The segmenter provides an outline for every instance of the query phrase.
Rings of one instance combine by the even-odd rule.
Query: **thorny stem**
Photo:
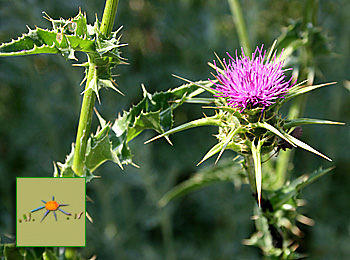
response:
[[[85,90],[81,108],[80,118],[79,121],[74,155],[73,162],[73,169],[76,174],[80,176],[84,175],[84,164],[86,152],[87,142],[88,138],[90,134],[90,129],[92,120],[93,110],[96,98],[96,95],[93,90],[94,89],[88,88],[89,84],[96,76],[97,69],[95,65],[94,67],[94,62],[89,58],[89,66],[87,74],[87,78]]]
[[[96,99],[96,95],[92,89],[93,88],[89,88],[89,84],[91,81],[96,79],[97,67],[93,58],[94,57],[89,57],[88,64],[89,62],[89,66],[86,78],[87,78],[81,109],[76,139],[74,156],[73,161],[73,165],[72,167],[75,173],[79,176],[84,176],[84,163],[86,155],[86,150],[88,138],[90,134],[91,123],[92,121],[93,109]],[[102,34],[108,37],[112,30],[115,18],[119,0],[106,0],[105,7],[102,20],[101,29]]]

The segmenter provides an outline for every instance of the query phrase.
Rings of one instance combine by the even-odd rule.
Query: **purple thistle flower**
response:
[[[281,60],[281,56],[277,59],[275,54],[272,60],[265,61],[266,51],[262,54],[263,50],[263,44],[260,50],[258,46],[250,59],[245,55],[242,47],[242,54],[238,59],[237,50],[236,51],[236,59],[232,58],[228,52],[227,54],[230,58],[227,65],[225,59],[223,60],[224,66],[224,74],[219,73],[215,61],[214,62],[218,76],[215,76],[219,83],[214,83],[218,92],[215,96],[226,98],[228,105],[234,108],[241,108],[240,113],[247,108],[254,108],[261,107],[263,110],[267,107],[275,103],[277,99],[282,98],[287,94],[289,89],[295,84],[295,81],[290,85],[292,78],[286,81],[285,70],[282,69],[283,63]]]

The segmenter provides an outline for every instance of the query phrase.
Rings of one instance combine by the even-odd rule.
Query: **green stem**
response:
[[[246,155],[245,157],[244,155],[245,166],[247,174],[247,177],[252,190],[254,194],[255,194],[257,190],[256,186],[255,173],[255,169],[253,157],[252,155]]]
[[[96,80],[97,76],[97,67],[93,57],[89,56],[89,60],[88,61],[89,65],[87,75],[86,77],[87,79],[81,109],[76,139],[76,142],[72,168],[78,176],[84,176],[84,163],[86,155],[86,150],[88,138],[90,134],[91,122],[92,122],[93,110],[96,98],[96,95],[93,90],[89,86],[90,82]],[[109,36],[112,30],[116,14],[116,12],[119,0],[106,0],[105,8],[100,29],[102,34],[103,34],[107,37]]]
[[[160,221],[162,234],[164,243],[165,257],[166,260],[176,260],[176,252],[174,244],[173,234],[171,220],[171,215],[167,209],[163,209],[160,213]]]
[[[93,61],[89,58],[89,66],[87,74],[87,78],[85,90],[82,103],[81,110],[76,139],[75,151],[73,161],[73,169],[76,174],[83,177],[84,171],[84,164],[86,152],[87,143],[90,132],[91,125],[94,105],[95,104],[96,96],[92,88],[88,88],[89,84],[96,76],[97,69]]]
[[[101,24],[101,31],[105,36],[109,36],[112,31],[114,22],[115,19],[118,6],[119,0],[107,0],[105,6],[104,12]]]
[[[277,189],[283,186],[287,178],[288,171],[292,165],[294,154],[294,149],[283,152],[279,154],[278,159],[276,163],[276,181],[273,187]],[[307,84],[312,86],[314,81],[315,75],[315,68],[313,64],[313,60],[312,51],[306,46],[302,46],[299,51],[300,53],[300,70],[301,72],[299,76],[300,79],[308,79]],[[306,3],[304,17],[303,30],[307,30],[308,23],[316,24],[317,20],[318,0],[307,0]],[[288,114],[288,118],[297,118],[301,117],[304,113],[308,94],[297,97],[293,102],[290,107]]]
[[[232,15],[235,24],[236,24],[238,36],[240,43],[244,50],[247,56],[249,55],[250,57],[251,53],[251,50],[245,23],[244,20],[242,10],[240,5],[239,0],[228,0],[228,2]]]

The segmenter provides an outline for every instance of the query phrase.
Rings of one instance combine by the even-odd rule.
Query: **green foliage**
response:
[[[1,59],[0,106],[0,116],[4,124],[0,125],[1,183],[1,231],[12,233],[10,211],[13,199],[10,181],[17,173],[23,176],[47,176],[51,160],[63,157],[73,137],[72,127],[75,123],[78,104],[78,87],[79,75],[59,59],[46,56],[37,56],[30,59]],[[206,1],[121,1],[117,19],[125,26],[124,36],[131,44],[125,55],[132,64],[122,67],[118,82],[126,96],[115,105],[114,96],[102,92],[101,96],[107,106],[98,109],[108,119],[113,118],[122,109],[138,99],[140,91],[132,87],[145,81],[152,91],[175,85],[169,74],[175,72],[196,79],[208,74],[205,62],[212,59],[213,50],[222,53],[238,48],[234,25],[230,21],[228,4]],[[147,160],[142,161],[142,169],[128,168],[126,174],[115,174],[115,165],[105,165],[94,173],[105,177],[89,186],[89,192],[94,198],[95,202],[90,210],[94,212],[95,225],[87,225],[90,245],[82,250],[87,255],[97,254],[100,259],[136,259],[165,259],[164,240],[159,234],[162,229],[159,220],[164,215],[154,210],[154,194],[162,194],[175,183],[187,178],[188,172],[193,172],[193,162],[202,156],[203,149],[212,145],[211,128],[203,128],[192,135],[178,135],[176,145],[171,149],[164,142],[142,147],[142,136],[133,142],[138,151],[135,156],[143,159],[142,151],[147,151]],[[241,239],[249,236],[252,223],[249,219],[251,204],[251,199],[245,186],[239,193],[233,191],[230,185],[216,185],[201,192],[197,192],[173,204],[169,214],[175,243],[177,259],[230,259],[234,256],[243,259],[259,259],[258,250],[240,245]],[[303,138],[331,156],[337,166],[333,174],[310,186],[303,194],[309,203],[306,209],[309,215],[317,216],[317,225],[311,230],[301,227],[306,233],[299,251],[309,252],[312,259],[345,259],[349,254],[349,238],[347,229],[349,209],[345,207],[348,190],[349,177],[346,173],[349,165],[348,133],[345,128],[326,127],[315,129],[306,125]],[[320,2],[319,9],[315,8],[325,29],[334,40],[335,51],[341,55],[340,59],[325,59],[317,62],[325,77],[339,82],[338,86],[318,91],[307,102],[307,114],[319,117],[348,121],[349,113],[348,92],[343,91],[341,85],[348,75],[348,60],[347,35],[349,21],[347,12],[349,4],[343,0],[339,2]],[[301,17],[305,9],[302,1],[256,1],[256,5],[242,1],[244,14],[249,22],[248,30],[253,42],[269,44],[278,34],[281,27],[288,26],[287,19]],[[26,1],[4,1],[1,13],[2,39],[7,39],[25,23],[35,24],[42,9],[49,10],[54,17],[74,14],[82,1],[75,2],[62,0],[59,5],[49,1],[28,6]],[[288,177],[313,168],[321,162],[317,157],[296,149],[294,168],[289,165]],[[198,118],[200,107],[184,106],[179,112],[177,119],[182,122],[186,119]],[[101,7],[100,3],[91,1],[85,8],[91,18]],[[271,174],[266,172],[269,161],[263,165],[264,174]],[[111,227],[116,229],[115,235],[111,234]],[[287,152],[281,151],[279,157]]]
[[[13,244],[0,244],[0,255],[1,259],[8,260],[83,260],[83,258],[77,253],[75,248],[68,248],[64,249],[54,248],[44,248],[40,247],[30,248],[24,248],[22,247],[18,248]]]
[[[146,129],[153,129],[161,134],[170,129],[173,124],[173,111],[185,101],[200,92],[196,84],[187,84],[172,90],[151,94],[146,91],[145,87],[143,87],[143,99],[138,103],[118,117],[113,124],[108,123],[98,114],[100,125],[100,129],[88,139],[88,143],[86,153],[86,159],[84,163],[84,172],[83,177],[87,177],[88,182],[94,177],[93,172],[103,163],[107,161],[111,161],[117,164],[123,169],[123,165],[134,164],[132,160],[132,154],[128,144],[131,141]],[[72,152],[68,155],[64,164],[57,163],[59,170],[55,167],[54,176],[67,177],[76,176],[72,168],[73,164],[74,146],[72,146]]]
[[[284,188],[291,187],[295,193],[290,193],[288,199],[294,199],[288,206],[285,201],[273,202],[273,198],[263,198],[262,182],[263,178],[261,157],[279,147],[278,137],[295,147],[300,147],[332,162],[332,160],[287,132],[290,128],[304,124],[343,124],[326,120],[302,119],[283,119],[279,111],[282,105],[293,98],[324,86],[335,84],[330,83],[308,86],[301,86],[303,82],[291,88],[285,98],[280,100],[263,111],[258,108],[246,110],[241,113],[231,108],[220,98],[212,100],[216,106],[211,107],[217,112],[214,116],[194,120],[170,130],[150,140],[151,141],[164,136],[198,126],[218,126],[218,132],[217,136],[218,141],[203,158],[200,163],[217,153],[219,159],[225,149],[231,149],[245,157],[243,163],[249,183],[256,196],[259,207],[256,222],[257,233],[251,239],[246,241],[246,244],[258,246],[267,256],[286,259],[300,259],[300,254],[294,252],[297,247],[288,233],[295,231],[294,218],[298,213],[284,212],[298,207],[296,199],[301,189],[330,170],[320,170],[301,182],[297,180],[292,183],[284,183]],[[175,187],[160,200],[159,204],[163,206],[173,199],[194,190],[207,186],[207,182],[201,178],[192,178]],[[205,86],[198,85],[210,93],[215,94],[213,90]],[[267,61],[274,50],[272,46],[268,56]],[[271,193],[281,192],[272,190]],[[215,180],[215,172],[212,176]],[[196,103],[200,100],[196,98]]]
[[[320,27],[315,27],[315,24],[309,23],[305,27],[305,21],[300,19],[295,21],[291,20],[289,25],[281,35],[278,39],[277,47],[280,51],[284,49],[283,55],[286,57],[290,56],[301,47],[304,46],[308,48],[311,53],[312,51],[312,56],[315,57],[322,55],[329,55],[333,53],[330,44],[330,40],[325,34]]]
[[[110,88],[118,91],[112,78],[112,68],[119,64],[124,63],[120,55],[119,47],[126,45],[120,43],[120,37],[116,36],[122,27],[112,33],[108,38],[101,33],[100,28],[100,23],[97,18],[94,25],[87,24],[86,14],[80,11],[75,17],[68,19],[64,19],[54,20],[46,14],[45,18],[52,23],[52,30],[38,28],[32,29],[28,28],[29,32],[16,39],[8,43],[4,43],[0,45],[0,56],[18,56],[36,54],[60,54],[67,59],[77,60],[75,56],[76,51],[87,53],[89,60],[86,64],[75,65],[88,67],[90,62],[93,62],[97,68],[97,72],[93,79],[89,82],[85,91],[91,88],[99,99],[99,90],[102,88]]]
[[[293,243],[293,236],[302,236],[300,229],[296,226],[298,221],[312,226],[313,221],[304,216],[299,213],[298,209],[301,205],[300,200],[300,196],[303,189],[333,169],[332,167],[327,169],[320,169],[315,171],[309,175],[303,175],[293,181],[289,184],[277,190],[265,190],[262,201],[261,208],[256,207],[254,216],[257,232],[253,234],[251,238],[243,241],[244,245],[254,245],[260,247],[265,255],[272,257],[272,259],[298,259],[303,256],[295,251],[298,247],[298,243]],[[158,205],[163,208],[171,201],[213,184],[223,182],[233,182],[235,186],[239,186],[245,177],[243,173],[243,168],[236,162],[226,159],[217,165],[203,168],[187,180],[179,184],[166,193],[159,201]]]
[[[255,208],[255,223],[257,232],[253,234],[251,238],[244,241],[244,244],[249,245],[254,245],[260,247],[265,255],[272,257],[272,259],[299,259],[303,257],[301,254],[296,252],[296,250],[299,246],[297,240],[293,238],[302,236],[302,233],[297,225],[298,221],[308,225],[312,225],[313,221],[304,216],[299,213],[300,207],[302,206],[300,196],[303,189],[333,169],[333,168],[324,169],[320,168],[309,175],[305,174],[294,180],[288,185],[286,185],[277,190],[266,190],[265,197],[262,202],[262,209]]]
[[[68,154],[64,163],[57,162],[56,165],[54,162],[54,171],[53,176],[56,177],[84,177],[86,178],[86,182],[89,182],[94,176],[90,170],[84,164],[84,171],[82,175],[83,176],[78,176],[74,171],[72,167],[73,167],[74,150],[74,146],[72,145],[71,153],[70,151],[69,156]]]
[[[279,130],[277,129],[265,122],[262,123],[258,122],[259,123],[254,124],[254,126],[264,128],[272,132],[281,138],[289,143],[294,147],[300,147],[304,149],[322,157],[328,160],[328,161],[332,161],[331,159],[319,152],[310,146],[306,144],[300,140],[287,133],[282,129]]]
[[[325,169],[320,168],[320,169],[315,171],[309,175],[305,174],[292,181],[289,185],[286,185],[275,191],[269,191],[272,193],[268,196],[271,204],[274,210],[277,210],[287,204],[293,207],[296,205],[296,199],[299,195],[302,190],[303,189],[333,169],[335,168],[333,167]]]
[[[288,120],[284,123],[284,127],[286,130],[297,126],[306,125],[317,124],[324,125],[322,124],[335,125],[343,125],[346,123],[332,121],[326,120],[315,119],[305,118],[299,118],[295,119],[292,119]]]
[[[288,94],[284,99],[282,103],[283,104],[288,101],[303,94],[307,93],[311,91],[322,87],[332,85],[336,83],[334,82],[330,83],[326,83],[317,85],[307,86],[302,86],[301,83],[291,88]],[[306,82],[301,82],[304,83]]]
[[[16,39],[8,43],[3,43],[0,47],[0,56],[15,56],[37,54],[48,54],[59,53],[67,59],[71,59],[76,60],[74,53],[78,51],[96,55],[106,58],[112,58],[115,64],[120,63],[119,53],[117,50],[119,43],[116,37],[117,31],[113,33],[112,37],[108,39],[102,36],[100,30],[100,22],[96,19],[94,26],[87,24],[86,13],[85,15],[80,11],[75,17],[68,19],[64,19],[54,20],[46,14],[45,18],[52,23],[52,30],[38,28],[32,29],[28,28],[29,32]]]
[[[94,28],[87,24],[86,15],[80,12],[73,18],[65,20],[66,19],[55,20],[48,16],[44,17],[52,23],[52,30],[43,29],[36,27],[35,30],[28,28],[29,32],[16,39],[8,43],[3,43],[0,47],[0,56],[14,56],[36,54],[48,54],[59,53],[67,59],[76,59],[74,53],[76,51],[80,51],[88,53],[93,53],[100,50],[94,39],[96,36],[97,28]]]
[[[300,147],[316,154],[326,159],[332,161],[330,159],[303,142],[284,132],[293,126],[305,124],[343,124],[325,120],[301,119],[302,120],[295,119],[285,122],[286,120],[273,121],[279,117],[278,111],[284,103],[293,98],[324,86],[330,85],[335,83],[326,83],[313,86],[302,86],[299,84],[293,87],[283,100],[271,106],[264,112],[264,116],[260,119],[259,114],[262,112],[258,109],[252,110],[246,115],[239,113],[237,110],[223,104],[221,99],[211,101],[217,105],[212,108],[217,110],[216,115],[211,117],[206,117],[189,122],[168,131],[146,142],[149,142],[162,137],[191,128],[201,126],[219,126],[218,141],[203,158],[199,164],[206,160],[217,153],[220,153],[218,159],[225,149],[231,149],[242,154],[246,154],[253,150],[252,141],[241,137],[250,132],[254,132],[258,128],[263,128],[269,131],[264,136],[258,135],[254,136],[263,140],[267,140],[271,138],[271,133],[293,145],[293,147]],[[277,143],[270,140],[267,146],[262,146],[258,149],[258,153],[269,153]],[[213,90],[199,83],[195,83],[204,90],[213,93]],[[194,97],[194,103],[201,103],[200,99]],[[208,99],[204,99],[202,103],[207,104]],[[191,98],[188,98],[187,102],[190,102]],[[269,50],[271,54],[273,49]],[[268,121],[272,119],[273,123]],[[291,126],[290,122],[294,122]],[[284,126],[287,122],[287,127]],[[266,121],[264,118],[268,118]]]
[[[220,99],[214,99],[213,103],[218,106],[211,107],[217,111],[215,115],[211,117],[206,117],[192,121],[167,131],[149,141],[191,128],[201,126],[218,126],[218,132],[217,137],[218,143],[212,147],[199,163],[201,163],[217,153],[219,153],[218,160],[221,156],[225,149],[230,149],[246,157],[246,161],[252,159],[251,162],[246,164],[247,173],[249,182],[253,189],[257,191],[258,204],[261,205],[262,181],[262,177],[261,156],[270,152],[279,145],[278,144],[276,136],[290,143],[294,147],[300,147],[324,158],[330,161],[332,160],[305,143],[286,132],[291,126],[287,124],[288,128],[284,128],[285,120],[281,119],[279,112],[280,107],[287,101],[300,95],[321,87],[326,86],[332,83],[305,87],[300,84],[294,86],[282,101],[278,101],[262,112],[259,108],[249,110],[241,114],[236,110],[226,105],[224,100]],[[325,123],[336,124],[333,122],[324,120],[322,121],[304,119],[296,122],[294,124],[311,123],[327,124]],[[213,90],[208,87],[197,83],[199,87],[213,94]],[[268,57],[270,57],[273,51],[273,46],[270,50]]]
[[[225,159],[227,160],[222,160],[219,164],[211,166],[206,167],[202,169],[197,172],[190,178],[174,187],[165,194],[164,194],[157,204],[161,207],[165,206],[172,200],[180,198],[186,195],[195,191],[220,182],[229,182],[233,183],[236,187],[240,187],[241,183],[244,178],[243,168],[237,162],[230,159]]]

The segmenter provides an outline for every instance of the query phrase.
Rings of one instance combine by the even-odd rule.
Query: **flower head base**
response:
[[[247,108],[262,108],[263,110],[273,104],[279,99],[284,97],[295,83],[295,82],[291,84],[292,77],[286,82],[285,70],[282,69],[283,63],[281,60],[281,55],[278,59],[275,54],[271,61],[268,57],[265,62],[266,50],[263,54],[263,45],[260,49],[257,47],[251,58],[245,56],[244,52],[242,47],[242,54],[238,59],[237,50],[236,51],[236,59],[232,58],[228,52],[229,59],[228,63],[223,59],[224,72],[220,73],[216,65],[216,70],[218,74],[216,77],[219,83],[215,83],[217,93],[216,96],[226,98],[228,105],[234,108],[239,108],[241,113]]]

